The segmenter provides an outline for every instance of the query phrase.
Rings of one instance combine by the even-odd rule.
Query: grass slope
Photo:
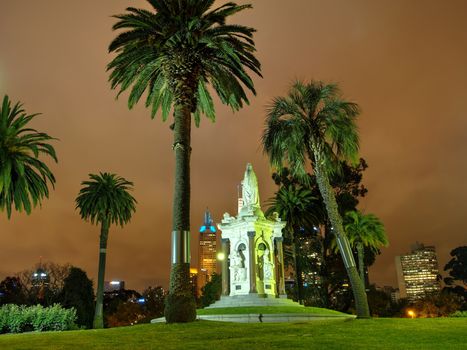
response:
[[[183,349],[187,350],[206,349],[238,350],[247,347],[251,349],[367,349],[466,349],[467,341],[467,320],[460,318],[440,318],[436,319],[380,319],[341,321],[319,321],[307,323],[285,324],[244,324],[209,322],[196,322],[189,324],[177,324],[173,325],[157,324],[99,330],[52,332],[37,334],[0,335],[0,349],[127,349]]]
[[[296,313],[318,314],[323,315],[347,315],[340,312],[323,308],[312,307],[292,306],[260,306],[256,307],[235,307],[223,308],[205,309],[201,309],[197,310],[197,315],[214,315],[237,314],[273,314]]]

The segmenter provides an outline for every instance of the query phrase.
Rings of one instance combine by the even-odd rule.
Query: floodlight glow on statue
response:
[[[251,164],[247,164],[242,183],[242,203],[237,218],[225,212],[222,222],[217,226],[222,232],[222,251],[228,259],[222,260],[222,299],[209,307],[217,307],[263,305],[266,301],[269,305],[277,303],[283,304],[292,301],[286,299],[284,275],[283,249],[282,244],[282,230],[286,224],[275,214],[272,219],[266,219],[261,209],[257,178]]]

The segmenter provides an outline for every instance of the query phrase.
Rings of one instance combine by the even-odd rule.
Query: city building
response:
[[[217,235],[217,231],[215,227],[210,213],[207,208],[204,217],[204,222],[199,231],[198,259],[197,284],[197,294],[201,296],[201,288],[208,282],[209,282],[213,273],[217,273]]]
[[[190,283],[192,288],[192,292],[195,298],[201,297],[200,296],[198,286],[198,270],[195,268],[190,268]]]
[[[406,298],[412,302],[422,298],[428,294],[436,292],[440,290],[438,263],[435,248],[434,246],[426,246],[417,242],[412,248],[412,252],[395,258],[397,276],[399,287],[399,294],[400,298]]]
[[[125,286],[125,282],[121,280],[113,280],[111,281],[105,281],[104,284],[104,292],[108,293],[111,292],[117,292],[123,290]]]

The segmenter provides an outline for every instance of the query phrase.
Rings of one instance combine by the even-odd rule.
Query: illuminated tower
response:
[[[412,252],[406,255],[396,256],[396,268],[400,294],[400,298],[406,298],[412,302],[422,298],[429,294],[436,292],[440,290],[440,286],[438,278],[439,274],[436,252],[434,246],[426,246],[417,242],[412,248]]]
[[[197,285],[198,291],[198,295],[200,295],[201,289],[210,279],[212,274],[217,272],[217,260],[216,256],[217,252],[217,232],[208,209],[207,208],[204,217],[204,222],[199,231],[199,249],[198,272],[198,281]]]

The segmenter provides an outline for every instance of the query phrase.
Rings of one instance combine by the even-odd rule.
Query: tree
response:
[[[4,280],[0,282],[0,305],[9,304],[13,304],[20,305],[27,304],[27,296],[23,285],[18,277],[13,277],[7,276]]]
[[[201,307],[206,307],[218,300],[219,300],[222,292],[222,280],[221,275],[215,273],[211,275],[211,279],[201,289],[202,294],[200,299],[201,303]]]
[[[380,219],[373,214],[364,214],[359,211],[350,211],[345,214],[344,221],[344,228],[349,240],[350,246],[357,251],[359,272],[363,284],[365,284],[365,275],[364,252],[365,248],[369,249],[376,253],[380,248],[389,244],[386,234],[384,226]],[[333,243],[334,249],[337,249],[337,245],[334,239]]]
[[[300,242],[300,233],[312,230],[315,225],[319,225],[319,220],[316,215],[313,215],[312,207],[320,205],[316,203],[317,199],[309,189],[297,184],[290,183],[286,186],[283,186],[276,192],[275,197],[269,201],[270,206],[266,212],[266,216],[270,216],[274,212],[278,213],[280,218],[287,223],[284,229],[286,244],[291,246],[291,254],[295,272],[297,298],[299,303],[303,303],[303,286],[302,271],[303,263],[302,254],[300,254],[301,245]]]
[[[122,227],[130,221],[132,215],[135,211],[136,200],[129,192],[133,187],[133,183],[117,175],[108,173],[99,173],[99,175],[89,174],[90,180],[82,182],[82,187],[76,199],[76,209],[79,209],[81,219],[88,220],[93,224],[101,224],[98,277],[96,301],[94,320],[93,324],[94,328],[103,328],[103,295],[107,244],[110,225],[115,224]]]
[[[129,301],[119,303],[115,312],[106,316],[107,326],[110,327],[119,327],[133,325],[139,323],[145,319],[144,313],[140,305],[134,302]]]
[[[48,184],[54,186],[55,182],[54,176],[46,164],[39,159],[40,155],[50,156],[57,163],[56,151],[48,142],[55,139],[45,133],[32,129],[28,125],[38,114],[27,115],[20,102],[12,106],[9,96],[5,95],[0,110],[0,211],[6,210],[8,218],[11,218],[13,204],[15,209],[20,212],[24,210],[27,214],[31,213],[32,208],[41,203],[44,197],[48,198],[49,194]]]
[[[63,288],[60,297],[60,303],[66,308],[70,308],[74,307],[76,310],[76,314],[77,318],[76,323],[87,328],[92,328],[94,307],[94,294],[92,281],[87,276],[86,272],[79,268],[75,267],[71,267],[68,275],[65,279]]]
[[[311,227],[301,229],[294,232],[300,243],[297,252],[298,264],[303,273],[304,279],[303,299],[305,305],[331,308],[347,313],[354,297],[347,287],[348,278],[342,261],[331,248],[333,234],[328,216],[317,184],[316,177],[312,174],[307,174],[307,181],[291,175],[291,172],[286,166],[271,175],[278,188],[293,186],[307,188],[316,199],[306,210],[302,215],[307,216],[318,222]],[[340,172],[331,174],[330,182],[336,197],[339,213],[342,215],[351,210],[356,210],[360,197],[364,197],[368,191],[362,183],[363,173],[368,166],[365,160],[361,158],[357,164],[353,165],[346,162],[340,162]],[[365,265],[369,266],[374,263],[376,253],[365,248]],[[285,245],[285,263],[290,265],[291,261],[288,247]],[[271,206],[267,213],[275,211]],[[277,196],[277,192],[275,197],[269,201],[273,203]],[[287,226],[284,234],[287,238]]]
[[[50,261],[44,262],[41,261],[32,268],[21,271],[16,276],[20,279],[28,299],[28,304],[32,305],[39,303],[45,306],[50,306],[57,302],[60,302],[60,295],[63,288],[65,279],[69,274],[71,266],[70,264],[58,264]],[[40,286],[36,284],[34,275],[40,270],[47,274],[47,282]]]
[[[443,270],[448,272],[449,276],[443,279],[446,285],[445,290],[450,291],[456,294],[462,298],[462,309],[467,309],[467,246],[461,246],[454,249],[450,252],[452,259],[448,262]]]
[[[339,160],[357,161],[359,147],[357,126],[355,120],[359,113],[359,109],[356,104],[343,100],[336,85],[319,82],[304,83],[297,80],[290,90],[288,96],[275,98],[268,111],[266,125],[262,139],[264,150],[268,154],[271,165],[277,168],[282,168],[285,162],[290,166],[292,175],[307,180],[307,159],[311,162],[314,174],[327,211],[352,288],[355,300],[358,318],[369,317],[369,310],[364,286],[359,277],[350,245],[343,228],[342,219],[339,213],[335,195],[329,180],[330,174],[339,171]]]
[[[169,292],[165,314],[167,322],[185,322],[194,321],[196,317],[195,302],[191,292],[189,273],[190,187],[191,120],[193,115],[195,125],[199,126],[201,114],[214,122],[215,114],[213,102],[208,85],[212,87],[224,104],[231,106],[233,110],[239,110],[248,100],[244,88],[255,93],[253,82],[245,68],[260,76],[260,64],[254,55],[255,47],[252,39],[255,29],[239,25],[226,24],[227,17],[253,6],[229,2],[212,10],[215,0],[147,0],[152,7],[151,11],[129,7],[126,13],[115,16],[119,21],[112,28],[116,30],[125,29],[110,43],[109,50],[117,55],[108,65],[112,90],[119,87],[119,94],[131,87],[128,102],[129,109],[133,107],[147,90],[146,107],[152,108],[151,117],[162,109],[162,119],[166,121],[172,107],[174,119],[171,128],[174,134],[173,149],[175,153],[175,181],[172,224],[172,259]]]
[[[370,311],[372,316],[381,317],[392,317],[392,309],[394,305],[391,300],[391,296],[382,290],[378,290],[374,284],[369,286],[367,294]]]
[[[164,305],[166,294],[165,290],[160,286],[155,287],[149,287],[143,292],[142,296],[145,300],[144,307],[146,318],[148,322],[152,319],[162,317],[164,313]]]
[[[422,299],[415,302],[412,307],[414,310],[417,317],[427,318],[436,317],[445,317],[449,316],[453,313],[459,309],[461,302],[460,298],[457,294],[446,291],[441,291],[443,292],[434,293],[426,296]]]

